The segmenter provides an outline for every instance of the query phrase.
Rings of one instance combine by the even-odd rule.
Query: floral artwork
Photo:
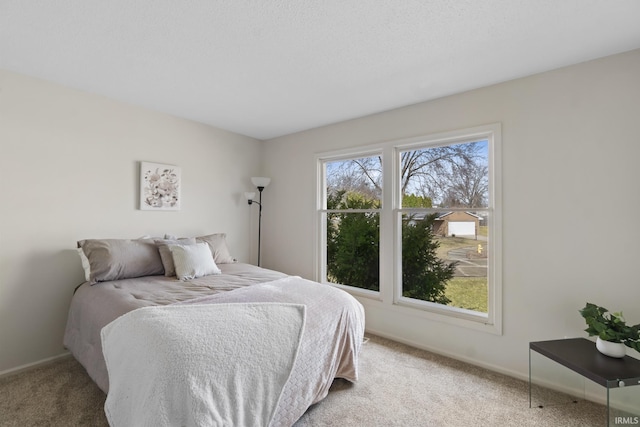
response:
[[[180,210],[180,168],[172,165],[161,164],[145,162],[141,162],[140,177],[140,210]]]

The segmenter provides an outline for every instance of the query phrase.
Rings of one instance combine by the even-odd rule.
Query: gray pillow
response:
[[[88,272],[85,266],[85,271],[88,281],[92,284],[99,282],[146,276],[159,275],[164,274],[164,269],[158,249],[153,239],[139,239],[135,240],[121,239],[88,239],[79,241],[77,243],[85,257],[89,267]]]
[[[172,254],[170,250],[169,245],[192,245],[196,244],[196,238],[181,238],[179,239],[169,239],[155,240],[155,243],[158,248],[164,269],[164,275],[168,277],[176,276],[175,266]]]
[[[195,238],[197,242],[203,242],[208,244],[216,264],[234,263],[238,261],[230,255],[227,245],[226,240],[226,233],[218,233],[209,235]]]

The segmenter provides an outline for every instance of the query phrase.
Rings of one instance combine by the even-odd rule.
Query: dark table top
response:
[[[594,342],[584,338],[571,338],[558,340],[530,342],[530,349],[539,353],[601,385],[610,388],[622,386],[640,385],[640,361],[627,355],[623,358],[614,358],[601,354],[596,348]]]

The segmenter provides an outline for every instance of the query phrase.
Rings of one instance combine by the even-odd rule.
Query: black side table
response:
[[[619,359],[606,356],[600,353],[595,347],[595,343],[585,338],[573,338],[560,340],[529,342],[529,372],[530,404],[531,408],[532,371],[537,367],[531,352],[535,352],[606,388],[607,425],[640,425],[640,387],[632,387],[640,384],[640,360],[627,356]],[[616,416],[612,413],[610,392],[614,389],[626,388],[630,387],[630,393],[625,393],[624,404],[624,411]]]

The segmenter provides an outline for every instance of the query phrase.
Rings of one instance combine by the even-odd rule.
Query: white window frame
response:
[[[333,284],[353,294],[377,300],[389,310],[499,335],[502,334],[502,214],[501,127],[500,122],[476,127],[435,134],[424,135],[413,138],[385,142],[381,144],[316,154],[317,178],[317,207],[316,281],[326,283],[326,202],[324,163],[374,155],[381,155],[383,172],[382,207],[380,214],[380,292]],[[400,152],[412,148],[454,144],[458,142],[470,142],[480,140],[488,140],[489,186],[488,209],[476,209],[490,212],[488,223],[490,234],[488,277],[488,305],[486,314],[403,297],[401,285],[401,214],[407,210],[402,210],[399,178]]]
[[[490,244],[488,248],[488,276],[487,313],[479,312],[410,298],[402,296],[402,274],[401,270],[402,260],[402,235],[401,222],[403,213],[443,210],[434,208],[430,209],[403,209],[401,204],[400,177],[394,175],[394,187],[396,195],[394,199],[395,262],[394,295],[394,304],[425,310],[437,316],[446,316],[456,319],[453,323],[468,325],[480,324],[482,329],[487,329],[500,335],[502,329],[501,324],[502,281],[501,272],[501,217],[500,213],[501,199],[500,158],[501,134],[500,125],[495,124],[480,127],[421,137],[416,140],[394,144],[394,162],[400,166],[401,155],[404,151],[466,143],[483,140],[488,140],[489,192],[488,207],[473,209],[488,213],[488,224]],[[470,209],[450,209],[464,211]]]
[[[326,204],[326,163],[331,162],[367,157],[380,156],[384,160],[383,152],[381,148],[370,148],[365,151],[357,150],[344,150],[323,155],[316,156],[317,174],[317,206],[316,211],[318,216],[316,222],[317,231],[316,236],[319,243],[315,245],[317,253],[316,257],[316,276],[315,280],[321,283],[325,283],[346,290],[352,294],[375,299],[380,300],[380,290],[382,287],[382,253],[380,247],[380,252],[379,267],[380,271],[379,286],[379,291],[375,291],[341,284],[332,283],[327,280],[327,230],[326,226],[327,222],[327,214],[330,212],[345,212],[349,213],[370,212],[378,213],[381,217],[379,222],[382,223],[382,213],[384,209],[384,202],[382,199],[382,209],[362,209],[338,210],[328,210]],[[382,194],[383,200],[385,191],[383,187]]]

